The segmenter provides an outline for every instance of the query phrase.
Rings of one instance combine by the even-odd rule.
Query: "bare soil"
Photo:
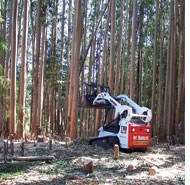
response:
[[[5,165],[3,162],[3,141],[0,142],[0,185],[31,185],[35,184],[42,185],[53,185],[60,184],[75,185],[79,184],[94,185],[103,184],[111,185],[128,184],[139,185],[144,184],[148,185],[163,184],[176,185],[185,184],[185,147],[181,145],[173,145],[169,147],[165,144],[160,144],[150,148],[145,152],[127,152],[129,153],[119,152],[119,160],[114,160],[114,150],[106,150],[88,145],[88,139],[79,139],[66,145],[66,142],[53,140],[53,145],[51,151],[49,148],[48,141],[41,143],[37,143],[31,142],[25,143],[25,156],[54,156],[55,158],[50,164],[43,161],[35,161],[31,162],[21,161],[14,161],[10,159]],[[84,171],[84,164],[86,160],[93,160],[93,173],[87,174]],[[14,142],[15,148],[15,156],[19,156],[20,152],[20,142]],[[153,169],[155,173],[149,174],[150,169]]]

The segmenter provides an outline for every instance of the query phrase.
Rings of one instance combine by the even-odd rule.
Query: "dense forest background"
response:
[[[15,134],[16,138],[21,138],[30,133],[34,135],[43,134],[55,134],[62,137],[69,136],[73,139],[79,137],[95,136],[102,122],[103,116],[103,110],[85,109],[79,106],[84,96],[84,82],[109,85],[112,95],[126,94],[141,106],[151,107],[153,115],[151,123],[152,127],[152,136],[158,136],[161,142],[169,138],[178,140],[180,143],[184,143],[185,135],[185,57],[185,0],[179,0],[90,0],[13,0],[1,0],[0,5],[0,130],[0,136],[6,137],[10,134]]]

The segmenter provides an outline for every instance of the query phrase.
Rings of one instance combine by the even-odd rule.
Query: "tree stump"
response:
[[[10,134],[9,137],[10,142],[12,142],[14,137],[13,134]]]
[[[37,142],[39,142],[43,143],[44,141],[44,137],[42,135],[38,135],[37,138]]]
[[[49,149],[52,150],[52,138],[50,138],[49,141]]]
[[[10,141],[10,153],[13,157],[14,153],[14,145],[13,141]]]
[[[22,139],[21,143],[20,147],[21,147],[20,155],[23,156],[24,156],[24,141]]]
[[[68,143],[71,142],[71,138],[69,137],[65,137],[64,139],[65,141],[66,147],[68,150]]]
[[[158,145],[159,144],[158,139],[158,137],[156,136],[154,136],[154,145]]]
[[[130,164],[129,166],[128,164],[127,171],[132,171],[134,168],[134,166]]]
[[[115,160],[119,159],[119,147],[116,143],[114,146],[114,158]]]
[[[89,174],[87,173],[93,173],[93,161],[91,160],[86,160],[84,164],[84,169],[85,173]]]
[[[153,167],[153,168],[148,169],[149,176],[150,175],[155,175],[156,173],[156,168]]]
[[[170,137],[168,135],[166,138],[167,142],[166,148],[169,152],[170,148]]]
[[[3,155],[3,160],[6,165],[7,162],[7,141],[4,141]]]

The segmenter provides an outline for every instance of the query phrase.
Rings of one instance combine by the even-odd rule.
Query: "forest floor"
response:
[[[52,150],[49,149],[48,141],[43,143],[37,143],[31,142],[25,143],[25,156],[48,156],[50,155],[55,157],[51,163],[36,161],[31,162],[21,161],[15,161],[11,160],[4,164],[2,160],[3,141],[0,142],[0,185],[59,185],[63,184],[72,185],[78,184],[83,185],[95,185],[102,184],[113,185],[117,184],[150,185],[156,185],[154,184],[164,185],[168,184],[173,185],[185,184],[185,147],[181,145],[170,146],[169,148],[164,144],[155,145],[154,147],[150,147],[146,152],[137,152],[127,153],[119,152],[119,160],[114,160],[114,150],[106,150],[88,145],[88,139],[78,139],[78,140],[71,142],[67,145],[62,141],[53,141]],[[87,174],[84,171],[84,164],[86,160],[93,160],[93,173]],[[20,146],[20,142],[15,142],[15,155],[19,155]],[[150,169],[154,169],[155,174],[149,174]]]

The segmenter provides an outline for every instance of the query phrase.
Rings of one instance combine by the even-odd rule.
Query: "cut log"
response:
[[[44,137],[42,135],[38,135],[37,138],[37,142],[39,142],[43,143],[44,141]]]
[[[159,144],[158,139],[158,137],[156,136],[154,136],[154,145],[158,145]]]
[[[119,159],[119,147],[116,143],[114,146],[114,158],[115,160]]]
[[[19,157],[15,157],[9,158],[16,161],[27,161],[31,162],[36,161],[48,161],[46,162],[51,161],[56,157],[52,156],[23,156],[25,157],[17,156]]]
[[[3,160],[6,165],[7,162],[7,149],[8,151],[7,145],[7,141],[4,141],[3,155]]]
[[[148,169],[148,173],[151,175],[155,175],[156,173],[156,168],[153,167],[153,168]]]
[[[11,140],[10,145],[10,153],[13,157],[14,153],[14,144]]]
[[[49,144],[49,149],[52,150],[52,139],[50,137]]]
[[[28,162],[41,161],[49,162],[53,160],[54,159],[56,158],[53,156],[22,156],[24,157],[20,156],[16,156],[18,157],[7,157],[8,162],[9,161],[13,161],[11,160],[16,161],[26,161]],[[5,159],[0,158],[0,161]]]
[[[21,156],[24,156],[24,141],[22,139],[20,147],[21,148],[20,153]]]
[[[88,173],[93,173],[93,161],[91,160],[86,160],[84,164],[84,169],[85,173],[90,174]]]
[[[132,165],[128,165],[127,170],[128,171],[132,171],[134,168],[134,166]]]

